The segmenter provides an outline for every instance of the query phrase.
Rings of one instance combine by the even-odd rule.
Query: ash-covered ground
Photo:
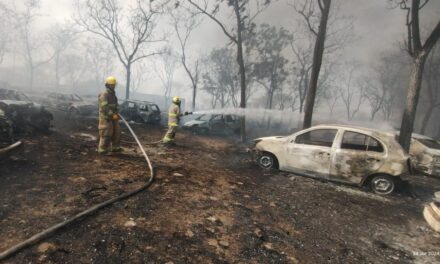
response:
[[[246,147],[231,139],[198,136],[182,132],[177,135],[178,146],[170,148],[148,143],[160,140],[164,132],[164,127],[140,125],[133,125],[155,167],[156,179],[149,189],[131,198],[117,203],[65,228],[51,237],[7,259],[5,263],[317,263],[434,263],[440,261],[440,235],[431,230],[423,219],[422,210],[434,191],[440,190],[440,178],[413,176],[408,179],[411,188],[402,188],[394,195],[382,197],[363,189],[315,180],[281,172],[265,172],[256,166],[245,151]],[[128,149],[125,153],[112,156],[99,156],[96,152],[96,140],[82,133],[97,136],[97,122],[91,119],[69,120],[57,116],[55,131],[48,135],[33,135],[26,138],[22,152],[0,163],[0,252],[42,230],[51,226],[95,204],[142,185],[148,175],[148,167],[125,128],[122,145]]]

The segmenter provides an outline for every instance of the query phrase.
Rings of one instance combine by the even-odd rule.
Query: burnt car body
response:
[[[53,93],[49,93],[43,103],[53,108],[63,111],[67,112],[71,116],[78,116],[76,115],[84,116],[88,116],[97,115],[98,111],[98,107],[97,103],[93,104],[85,101],[79,96],[75,94]]]
[[[51,126],[53,118],[52,114],[40,105],[33,102],[23,93],[17,90],[5,89],[0,89],[0,108],[5,116],[8,120],[8,122],[4,121],[3,124],[9,123],[15,133],[27,132],[30,128],[42,131],[47,131]]]
[[[145,101],[129,100],[128,101],[124,101],[120,104],[119,109],[120,114],[127,120],[136,122],[141,123],[151,123],[155,124],[160,123],[161,119],[159,107],[154,103]]]
[[[213,114],[215,115],[205,114],[200,116],[193,120],[188,121],[183,124],[182,128],[198,134],[208,134],[227,135],[238,134],[240,131],[240,120],[238,116],[233,115]]]
[[[440,176],[440,142],[426,136],[415,134],[413,134],[412,137],[409,154],[410,154],[411,162],[413,169],[417,172],[433,176]]]
[[[389,194],[394,190],[395,184],[400,178],[400,176],[409,173],[409,157],[395,139],[393,134],[358,127],[335,125],[320,125],[283,137],[269,137],[256,139],[255,151],[257,160],[260,166],[267,169],[273,168],[296,173],[302,175],[347,183],[360,186],[369,185],[373,191],[379,194]]]

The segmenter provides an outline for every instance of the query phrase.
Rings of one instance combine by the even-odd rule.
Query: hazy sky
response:
[[[346,16],[352,16],[354,23],[354,29],[356,36],[356,40],[344,50],[344,57],[348,60],[359,60],[368,64],[374,63],[381,53],[392,49],[405,37],[405,12],[399,9],[389,9],[389,0],[339,0],[341,8],[341,15]],[[190,43],[191,50],[190,54],[196,56],[203,52],[204,56],[211,48],[224,46],[228,41],[218,26],[208,19],[205,18],[204,22],[192,36]],[[294,32],[296,15],[292,7],[288,6],[285,0],[280,0],[276,2],[259,17],[258,22],[264,22],[279,26],[283,26]],[[42,16],[40,20],[43,26],[54,22],[69,19],[74,12],[74,0],[41,0],[42,6]],[[421,13],[422,25],[433,27],[435,21],[439,20],[440,14],[440,0],[431,0]],[[189,81],[181,69],[176,76],[176,86],[183,84],[187,86]],[[160,87],[157,87],[152,91],[147,92],[161,92]],[[123,79],[123,71],[120,74]],[[180,93],[187,93],[181,90]],[[120,1],[125,3],[130,1]]]

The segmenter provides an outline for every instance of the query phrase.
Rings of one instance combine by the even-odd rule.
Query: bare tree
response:
[[[424,43],[422,43],[420,30],[419,11],[421,9],[430,1],[428,0],[389,0],[398,4],[400,8],[406,11],[406,18],[407,34],[406,47],[408,52],[412,59],[412,66],[409,83],[407,97],[400,130],[399,142],[407,152],[409,150],[411,137],[414,127],[414,122],[419,99],[424,68],[426,60],[431,50],[440,37],[440,19],[437,23],[426,39]]]
[[[318,86],[318,80],[322,62],[325,46],[326,33],[327,29],[327,24],[330,12],[331,0],[316,0],[318,4],[320,15],[319,21],[319,26],[317,30],[314,27],[312,20],[314,17],[313,13],[309,14],[314,10],[312,6],[312,0],[307,0],[304,4],[303,8],[299,13],[303,16],[307,23],[311,32],[316,36],[316,38],[313,56],[313,60],[310,80],[306,97],[305,110],[303,128],[307,128],[311,126],[316,94]]]
[[[384,86],[380,83],[376,83],[371,80],[370,77],[364,76],[360,81],[359,79],[359,84],[362,88],[365,97],[370,107],[370,121],[374,120],[377,113],[381,111],[383,108],[386,92],[386,90]]]
[[[177,58],[169,45],[163,49],[163,53],[159,56],[158,60],[159,62],[155,64],[155,71],[161,82],[164,89],[165,105],[168,103],[168,99],[171,95],[173,86],[174,76],[177,64],[178,63]]]
[[[290,45],[295,59],[293,63],[294,85],[293,89],[298,89],[299,99],[299,111],[303,112],[306,99],[311,81],[311,75],[314,64],[314,55],[322,16],[323,17],[321,8],[323,5],[323,1],[311,0],[292,0],[287,2],[300,15],[300,19],[298,19],[293,40]],[[326,64],[333,64],[332,58],[336,59],[337,53],[344,47],[354,39],[352,18],[342,15],[339,2],[334,2],[331,7],[332,11],[328,16],[326,26],[325,41],[323,44],[323,56],[327,57],[322,63],[322,68],[327,68],[326,71],[333,66]],[[324,76],[320,69],[315,93],[314,106],[320,100],[318,95],[329,96],[323,91],[318,91],[329,85],[319,79],[324,77],[328,78],[328,75]]]
[[[148,73],[148,71],[146,71],[146,67],[147,67],[143,62],[139,62],[141,63],[137,64],[133,71],[133,78],[131,78],[132,82],[130,86],[131,91],[132,93],[135,92],[139,91],[139,89],[147,83]]]
[[[339,100],[340,95],[341,91],[341,87],[338,85],[330,85],[328,89],[325,90],[323,95],[325,100],[325,102],[329,110],[329,116],[332,117],[333,117],[334,111],[336,105]]]
[[[3,61],[4,57],[8,50],[8,46],[10,39],[10,33],[11,23],[9,14],[8,9],[6,6],[1,3],[0,4],[0,33],[2,36],[0,39],[0,65]]]
[[[92,73],[95,84],[97,94],[102,87],[106,76],[109,76],[113,70],[114,66],[114,57],[115,53],[113,47],[107,42],[101,39],[91,38],[87,38],[83,45],[85,46],[86,58],[89,63],[89,67]]]
[[[34,27],[36,19],[38,16],[37,12],[40,4],[38,0],[26,0],[24,4],[24,10],[20,10],[14,6],[14,10],[10,10],[13,14],[15,25],[18,31],[20,42],[23,46],[24,51],[23,53],[29,75],[28,80],[28,86],[32,89],[34,82],[34,75],[36,70],[40,67],[50,62],[54,58],[55,53],[47,51],[45,47],[48,45],[44,45],[41,35],[36,33]]]
[[[74,31],[72,26],[65,24],[66,25],[55,24],[49,33],[49,41],[54,53],[55,78],[55,88],[59,90],[60,80],[60,66],[63,53],[73,44],[76,32]]]
[[[295,76],[294,87],[298,90],[299,102],[299,112],[302,113],[304,108],[304,105],[309,83],[310,73],[312,66],[312,53],[313,49],[312,46],[312,42],[309,42],[309,46],[305,48],[298,46],[294,45],[293,40],[290,44],[291,48],[296,60],[293,67],[293,72]]]
[[[265,88],[267,95],[267,99],[266,108],[272,109],[274,95],[278,90],[282,89],[283,83],[287,80],[288,73],[285,68],[288,62],[288,60],[284,58],[283,52],[285,48],[290,42],[292,37],[286,29],[282,28],[277,29],[276,27],[266,24],[262,24],[259,28],[254,37],[249,40],[250,45],[255,47],[257,52],[256,57],[256,61],[253,65],[253,74],[257,82]]]
[[[60,68],[62,68],[61,70],[65,73],[65,77],[68,84],[68,85],[73,93],[77,90],[79,81],[85,72],[87,68],[86,65],[86,60],[81,55],[75,54],[71,53],[73,54],[66,54],[60,64]]]
[[[355,76],[355,72],[359,66],[355,62],[346,63],[343,67],[344,69],[340,74],[342,78],[341,81],[343,85],[339,91],[340,93],[340,97],[345,107],[347,116],[347,120],[351,121],[358,112],[363,101],[364,94],[362,90],[359,90],[355,83],[356,79]]]
[[[125,68],[126,74],[126,99],[129,99],[130,91],[132,65],[141,60],[150,57],[160,52],[147,52],[147,50],[152,44],[162,40],[153,38],[156,26],[155,21],[156,16],[162,11],[163,6],[170,1],[154,1],[160,3],[154,6],[153,1],[145,1],[137,0],[135,6],[127,10],[122,9],[118,0],[88,0],[83,3],[77,2],[78,17],[75,20],[78,25],[85,30],[101,37],[111,43],[116,53],[119,60]]]
[[[195,111],[196,107],[196,101],[198,86],[200,79],[200,73],[201,69],[199,66],[199,59],[196,59],[192,64],[188,60],[187,50],[188,42],[192,32],[201,24],[201,20],[197,14],[190,11],[185,12],[189,15],[186,16],[180,12],[172,11],[170,12],[173,22],[173,26],[179,42],[180,46],[180,59],[185,71],[191,82],[192,90],[192,111]]]
[[[211,9],[207,0],[199,1],[203,4],[199,4],[192,0],[186,0],[199,11],[208,17],[219,26],[231,42],[234,43],[237,49],[237,62],[239,67],[240,79],[240,108],[246,108],[246,70],[243,45],[244,40],[243,37],[253,28],[253,20],[267,7],[271,0],[257,0],[253,1],[247,0],[219,0],[211,1]],[[224,3],[228,8],[231,8],[235,17],[235,26],[232,30],[228,29],[227,23],[221,21],[217,16],[221,5]],[[245,142],[246,136],[244,116],[241,120],[241,140]],[[255,12],[251,13],[253,9],[250,4],[256,7]]]
[[[239,105],[238,95],[240,90],[240,80],[236,74],[238,66],[234,60],[234,57],[230,49],[226,48],[212,50],[205,63],[206,72],[203,75],[203,89],[211,95],[215,104],[220,103],[220,107],[224,107],[230,105],[237,108]]]

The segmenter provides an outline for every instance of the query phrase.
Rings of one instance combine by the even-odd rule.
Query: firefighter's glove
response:
[[[118,114],[113,114],[112,116],[112,120],[116,121],[120,120],[120,118]]]

